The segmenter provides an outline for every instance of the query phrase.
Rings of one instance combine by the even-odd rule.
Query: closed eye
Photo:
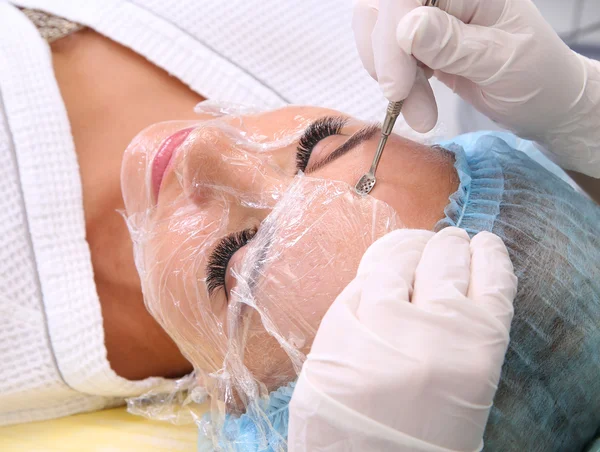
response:
[[[370,139],[380,132],[380,127],[374,123],[373,125],[369,125],[362,128],[356,132],[346,141],[340,146],[328,155],[320,160],[311,164],[309,168],[305,171],[307,174],[312,173],[320,169],[345,155],[356,148],[364,142]]]
[[[244,246],[256,235],[257,229],[246,229],[246,230],[235,232],[221,239],[212,252],[209,258],[206,269],[207,278],[206,279],[206,284],[209,296],[211,296],[219,289],[223,289],[227,295],[225,280],[226,281],[227,268],[230,261],[234,254]]]
[[[324,117],[317,120],[307,127],[299,141],[297,148],[296,159],[296,170],[307,173],[312,173],[338,159],[349,152],[354,149],[365,141],[370,139],[380,131],[380,127],[377,124],[367,125],[354,133],[340,146],[327,156],[316,162],[312,162],[309,167],[310,159],[314,149],[319,142],[328,137],[334,135],[339,135],[349,119],[342,117]]]
[[[316,120],[308,126],[302,135],[297,146],[296,161],[296,170],[304,172],[307,167],[313,150],[320,141],[330,136],[340,134],[348,119],[343,117],[327,116]]]

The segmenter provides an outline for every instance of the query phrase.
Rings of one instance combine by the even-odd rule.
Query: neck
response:
[[[123,377],[135,380],[153,376],[174,377],[191,371],[191,367],[166,333],[150,315],[144,306],[139,277],[134,265],[132,245],[125,223],[118,211],[124,209],[120,187],[120,169],[123,151],[131,140],[139,131],[156,122],[175,119],[196,119],[193,108],[202,98],[174,78],[130,50],[87,29],[51,44],[56,78],[67,110],[80,168],[86,226],[86,238],[90,247],[97,289],[101,303],[108,359],[114,371]]]

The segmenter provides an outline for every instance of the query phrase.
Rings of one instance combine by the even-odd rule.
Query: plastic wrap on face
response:
[[[228,115],[238,117],[242,115],[246,116],[249,115],[255,115],[266,111],[266,110],[255,106],[243,105],[228,102],[216,101],[208,99],[201,102],[195,106],[194,111],[199,114],[207,114],[216,117],[220,117]]]
[[[223,426],[227,417],[245,414],[261,426],[259,442],[266,443],[271,425],[264,411],[270,392],[295,381],[326,309],[355,275],[360,260],[369,245],[388,232],[402,227],[393,208],[371,196],[357,196],[347,182],[307,177],[295,169],[293,154],[300,134],[313,119],[295,114],[282,129],[274,116],[267,127],[258,127],[253,116],[232,116],[230,105],[225,113],[206,120],[156,126],[132,142],[126,153],[128,170],[122,177],[127,215],[146,306],[195,368],[195,376],[180,386],[189,394],[207,393],[210,400],[209,416],[196,420],[217,449],[236,450]],[[196,398],[187,395],[169,396],[163,388],[130,403],[130,409],[139,414],[179,422],[197,417]],[[163,167],[156,163],[166,143],[173,142],[182,130],[186,131],[157,186],[156,169]],[[172,408],[176,400],[192,408],[186,415]]]
[[[130,413],[146,417],[150,419],[166,421],[176,425],[184,425],[199,421],[206,411],[207,394],[204,388],[198,385],[195,373],[191,373],[178,380],[167,380],[141,396],[127,399],[127,409]]]

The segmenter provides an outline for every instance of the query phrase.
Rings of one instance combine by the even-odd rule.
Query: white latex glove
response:
[[[507,251],[501,239],[490,233],[482,232],[470,240],[465,231],[448,227],[435,235],[429,231],[401,230],[390,233],[371,246],[363,257],[356,277],[339,296],[325,315],[307,360],[304,365],[291,402],[288,444],[290,452],[305,451],[473,451],[482,449],[482,438],[498,382],[508,342],[517,282]]]
[[[391,100],[406,100],[403,111],[406,122],[416,130],[423,132],[431,129],[437,121],[437,109],[431,89],[421,69],[417,70],[416,59],[423,64],[428,75],[434,70],[434,75],[485,115],[524,138],[537,141],[549,151],[553,160],[564,168],[600,178],[600,63],[578,55],[565,45],[530,0],[439,0],[438,7],[422,7],[426,0],[358,0],[355,6],[353,25],[358,50],[364,66],[372,76],[378,80],[385,96]]]

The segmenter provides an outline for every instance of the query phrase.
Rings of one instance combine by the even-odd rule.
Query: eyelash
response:
[[[297,171],[305,171],[308,165],[310,157],[315,146],[322,140],[330,136],[339,134],[347,122],[347,118],[341,117],[324,117],[317,120],[308,126],[301,137],[297,146],[296,161],[296,165]]]
[[[245,230],[233,233],[221,239],[211,254],[207,266],[206,272],[207,274],[206,283],[209,296],[211,296],[217,289],[221,288],[225,289],[225,283],[227,268],[229,262],[235,253],[249,242],[255,236],[257,229],[247,229]]]

